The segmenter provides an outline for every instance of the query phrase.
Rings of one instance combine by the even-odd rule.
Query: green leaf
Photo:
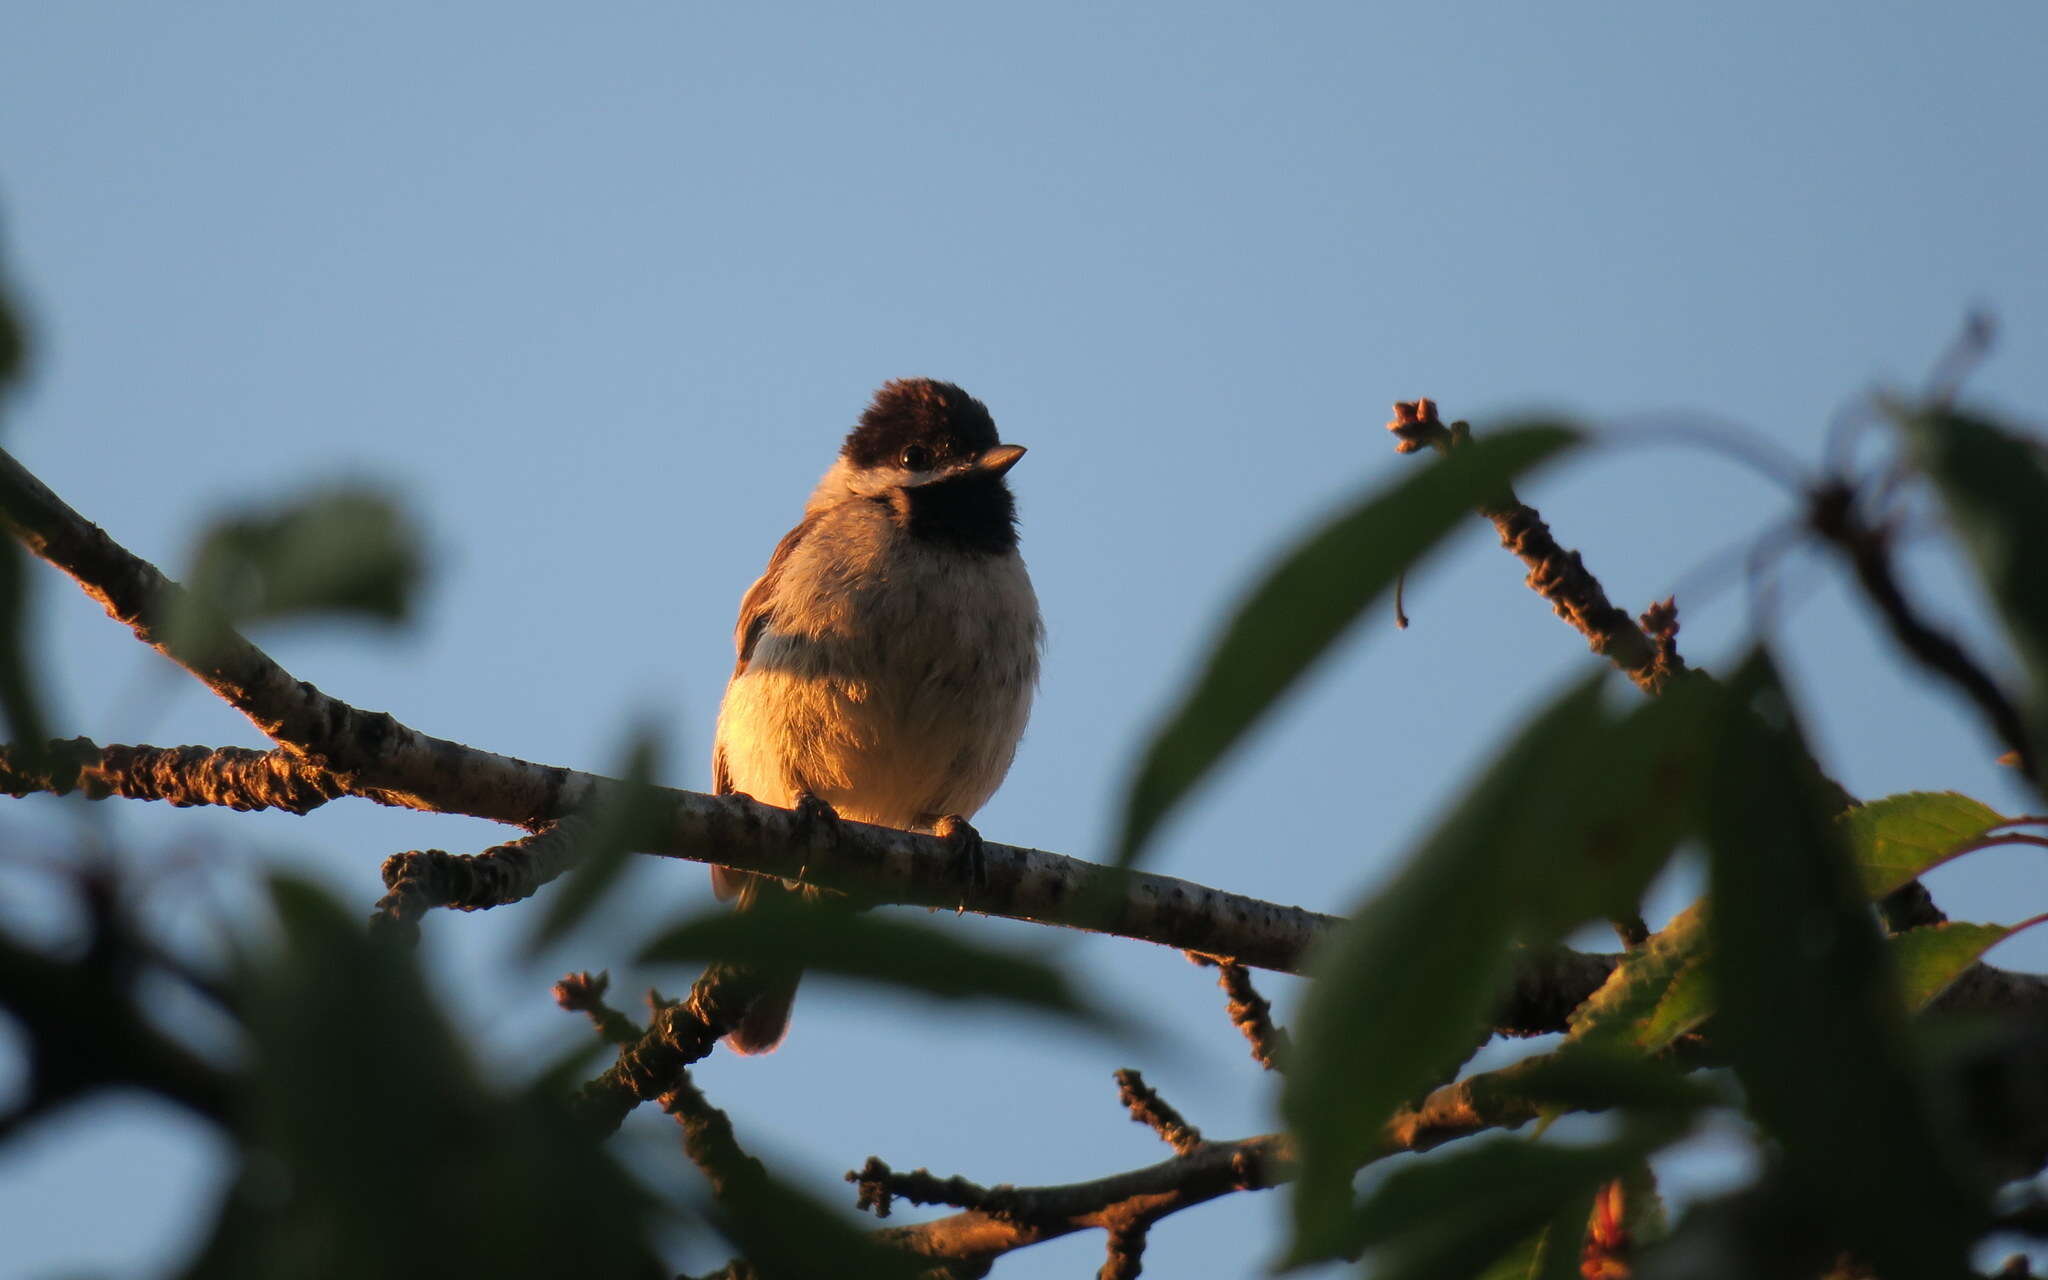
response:
[[[579,860],[547,900],[539,922],[529,940],[528,954],[532,956],[577,927],[628,867],[632,853],[654,846],[667,808],[654,782],[662,773],[663,748],[659,733],[644,725],[631,736],[616,772],[621,784],[607,791],[605,801],[590,817]]]
[[[1965,851],[1992,828],[2007,824],[2008,820],[1980,802],[1954,792],[1916,792],[1893,795],[1848,809],[1838,818],[1866,893],[1874,901]]]
[[[1633,1113],[1684,1119],[1701,1110],[1725,1101],[1716,1089],[1687,1075],[1668,1063],[1652,1059],[1634,1051],[1602,1043],[1574,1041],[1560,1050],[1519,1063],[1514,1079],[1527,1098],[1547,1108],[1591,1112],[1625,1108]]]
[[[31,650],[29,616],[33,588],[24,551],[12,538],[0,538],[0,711],[5,713],[9,737],[25,768],[36,768],[49,736]],[[26,370],[27,344],[24,328],[17,319],[10,294],[0,277],[0,408],[5,408],[5,397]]]
[[[2039,915],[2010,926],[1949,922],[1918,927],[1890,937],[1889,942],[1907,1008],[1915,1011],[1926,1007],[1989,950],[2013,934],[2048,920],[2048,915]]]
[[[1107,1027],[1114,1020],[1079,996],[1060,969],[1040,960],[967,943],[952,933],[905,920],[855,912],[832,900],[804,902],[795,895],[763,894],[744,913],[720,909],[687,921],[655,937],[640,952],[641,963],[723,961],[770,974],[804,970],[899,988],[942,999],[992,999]]]
[[[1369,1273],[1377,1280],[1427,1280],[1476,1275],[1510,1257],[1534,1233],[1555,1229],[1571,1241],[1570,1252],[1575,1262],[1594,1194],[1603,1184],[1631,1173],[1648,1155],[1682,1135],[1682,1125],[1637,1125],[1615,1140],[1589,1147],[1573,1147],[1506,1136],[1472,1140],[1391,1173],[1358,1211],[1346,1253],[1369,1249]]]
[[[1698,823],[1698,797],[1710,762],[1704,746],[1722,698],[1719,686],[1703,677],[1674,680],[1656,699],[1636,702],[1625,715],[1604,721],[1591,740],[1551,764],[1541,795],[1524,798],[1526,827],[1503,852],[1512,856],[1510,879],[1519,886],[1527,919],[1524,940],[1534,944],[1561,937],[1587,920],[1634,916],[1647,883],[1664,867],[1673,849]]]
[[[1479,1276],[1479,1280],[1579,1280],[1581,1252],[1598,1189],[1562,1201],[1549,1223],[1492,1264]]]
[[[1932,478],[1953,523],[2010,635],[2032,683],[2026,709],[2033,749],[2043,769],[2048,769],[2048,457],[2040,442],[2012,433],[1982,418],[1946,408],[1898,415],[1913,461]]]
[[[0,539],[0,710],[5,714],[10,741],[24,769],[36,769],[50,737],[30,640],[31,633],[30,608],[34,586],[28,572],[28,556],[21,546],[10,538]]]
[[[908,1280],[929,1274],[929,1260],[885,1248],[846,1215],[776,1175],[763,1172],[727,1181],[719,1204],[706,1207],[707,1216],[763,1280],[814,1280],[818,1277],[846,1277],[850,1280]]]
[[[1707,968],[1708,934],[1704,903],[1688,908],[1621,961],[1604,984],[1569,1016],[1570,1032],[1574,1039],[1590,1043],[1624,1043],[1646,1053],[1656,1053],[1699,1025],[1712,1013]]]
[[[1968,1276],[1967,1253],[1982,1211],[1981,1192],[1952,1160],[1911,1045],[1888,954],[1837,825],[1829,819],[1790,700],[1770,659],[1759,650],[1730,680],[1730,707],[1721,731],[1706,834],[1711,866],[1710,935],[1716,992],[1715,1045],[1729,1056],[1756,1118],[1777,1139],[1787,1179],[1839,1242],[1884,1275],[1937,1277]]]
[[[347,487],[316,494],[275,512],[237,515],[217,521],[202,536],[184,582],[197,602],[233,622],[264,621],[307,615],[351,615],[392,623],[404,621],[423,569],[417,534],[389,498],[367,488]],[[188,617],[171,619],[185,636],[204,638],[204,619]]]
[[[1633,912],[1642,890],[1697,819],[1696,794],[1706,774],[1703,749],[1722,694],[1707,680],[1677,681],[1663,697],[1615,717],[1601,709],[1601,674],[1569,690],[1526,729],[1389,886],[1361,905],[1311,956],[1312,983],[1296,1023],[1296,1060],[1283,1087],[1283,1113],[1300,1144],[1302,1164],[1294,1195],[1294,1258],[1305,1259],[1334,1253],[1331,1234],[1349,1213],[1351,1173],[1382,1150],[1381,1127],[1395,1108],[1432,1084],[1482,1041],[1517,943],[1542,946],[1587,920]]]
[[[882,1247],[866,1232],[817,1199],[780,1180],[769,1176],[734,1188],[728,1193],[730,1204],[710,1213],[713,1223],[753,1266],[753,1273],[765,1280],[810,1280],[821,1276],[908,1280],[929,1274],[923,1260]]]
[[[1579,436],[1563,426],[1537,425],[1497,433],[1461,446],[1389,490],[1369,495],[1285,554],[1248,595],[1212,646],[1203,670],[1146,747],[1128,790],[1117,845],[1117,865],[1132,865],[1163,819],[1382,593],[1480,504],[1491,499],[1516,477],[1573,445]]]
[[[1648,1017],[1637,1030],[1638,1046],[1647,1052],[1661,1050],[1701,1027],[1713,1014],[1715,1005],[1714,972],[1710,950],[1708,955],[1678,971],[1671,984]]]
[[[650,1239],[654,1208],[646,1195],[564,1108],[531,1090],[502,1090],[476,1069],[456,1032],[429,998],[412,953],[371,940],[357,919],[309,884],[280,878],[271,888],[280,928],[274,953],[245,957],[237,983],[248,1032],[239,1182],[225,1199],[213,1238],[186,1275],[207,1280],[286,1275],[484,1275],[534,1280],[565,1275],[662,1276]]]
[[[0,275],[0,404],[4,404],[4,397],[24,375],[28,361],[28,340],[25,326],[20,320],[12,299],[12,290],[7,288],[4,275]]]
[[[1288,1257],[1298,1263],[1343,1254],[1353,1212],[1353,1171],[1385,1150],[1382,1128],[1394,1109],[1429,1087],[1486,1038],[1486,1019],[1510,970],[1510,948],[1522,918],[1522,893],[1504,872],[1510,842],[1539,836],[1523,812],[1557,762],[1590,745],[1601,727],[1598,681],[1584,681],[1546,710],[1497,761],[1389,885],[1363,902],[1310,955],[1310,985],[1295,1024],[1295,1056],[1283,1085],[1281,1112],[1298,1143],[1301,1170],[1292,1192],[1293,1231]]]

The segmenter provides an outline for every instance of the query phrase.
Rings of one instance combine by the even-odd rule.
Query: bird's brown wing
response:
[[[736,662],[731,679],[738,679],[746,670],[759,637],[772,621],[773,613],[771,602],[778,582],[791,553],[813,525],[813,518],[807,517],[778,542],[764,571],[743,596],[735,629]],[[712,872],[714,892],[721,901],[741,896],[744,908],[750,887],[757,878],[751,873],[714,865]],[[713,770],[714,794],[731,794],[735,789],[721,743],[714,746]]]
[[[816,522],[814,517],[807,517],[779,540],[764,571],[743,596],[735,629],[736,662],[732,677],[736,679],[745,671],[760,635],[772,620],[772,598],[791,553]]]

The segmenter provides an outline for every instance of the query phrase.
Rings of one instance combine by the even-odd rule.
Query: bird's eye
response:
[[[900,463],[903,468],[913,471],[923,471],[931,464],[931,453],[925,446],[913,444],[905,448],[900,456]]]

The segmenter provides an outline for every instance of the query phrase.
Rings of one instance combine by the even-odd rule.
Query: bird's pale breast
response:
[[[776,612],[726,692],[718,727],[719,749],[732,787],[765,802],[786,805],[807,788],[849,818],[900,827],[923,826],[946,814],[973,815],[1002,782],[1023,731],[1037,678],[1040,625],[1028,578],[1020,556],[934,550],[859,524],[889,519],[879,505],[860,502],[817,522],[783,568]]]

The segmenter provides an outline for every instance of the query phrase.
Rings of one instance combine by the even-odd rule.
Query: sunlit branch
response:
[[[1628,614],[1608,600],[1598,580],[1586,569],[1578,553],[1560,546],[1537,511],[1518,500],[1510,489],[1479,509],[1494,526],[1502,543],[1529,568],[1527,585],[1552,604],[1556,612],[1585,637],[1593,651],[1609,659],[1641,688],[1653,693],[1685,668],[1674,647],[1656,644]],[[1433,400],[1397,403],[1394,420],[1386,425],[1398,438],[1397,450],[1406,453],[1427,447],[1447,453],[1470,435],[1465,423],[1442,423]]]
[[[289,798],[295,805],[334,787],[382,803],[501,821],[535,830],[613,802],[659,805],[657,832],[638,852],[718,864],[817,884],[873,903],[948,908],[1111,934],[1297,974],[1310,947],[1338,919],[1153,873],[1128,872],[1040,850],[987,842],[985,882],[962,884],[952,847],[937,837],[850,821],[822,825],[742,796],[634,787],[608,777],[503,756],[419,733],[385,713],[361,711],[301,682],[225,625],[204,653],[184,649],[158,632],[183,590],[64,504],[11,457],[0,450],[0,522],[32,551],[68,573],[115,618],[183,665],[285,749],[236,757],[186,747],[218,762],[212,775],[227,776],[231,759],[247,772],[307,789]],[[1494,1022],[1507,1035],[1562,1030],[1567,1013],[1604,981],[1616,958],[1554,949],[1522,955]],[[264,794],[253,782],[236,792],[194,782],[161,792],[175,802],[228,803]],[[64,781],[94,795],[84,781],[115,749],[75,743],[70,748],[89,765],[68,779],[49,776],[47,790]],[[1617,644],[1633,634],[1642,662],[1660,670],[1653,642],[1624,617]],[[2048,979],[2002,974],[2009,995],[2048,989]],[[147,795],[150,785],[135,782],[107,794]],[[462,906],[489,905],[473,895]]]
[[[1249,1043],[1253,1059],[1267,1070],[1283,1070],[1283,1060],[1291,1047],[1287,1031],[1273,1023],[1270,1003],[1253,987],[1248,970],[1241,964],[1191,952],[1188,958],[1197,965],[1217,967],[1219,974],[1219,985],[1228,997],[1227,1013],[1232,1023]]]

